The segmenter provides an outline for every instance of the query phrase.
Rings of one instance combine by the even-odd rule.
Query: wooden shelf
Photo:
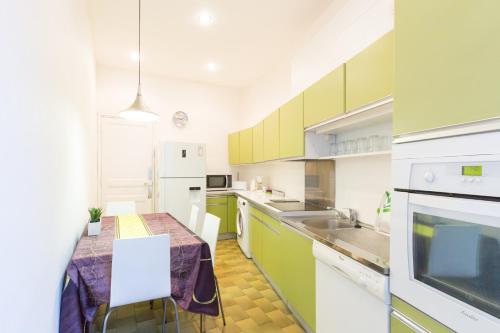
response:
[[[350,154],[338,155],[330,156],[320,157],[317,159],[324,160],[332,160],[343,159],[354,158],[367,157],[374,156],[391,155],[391,150],[385,150],[383,151],[379,151],[363,153]]]

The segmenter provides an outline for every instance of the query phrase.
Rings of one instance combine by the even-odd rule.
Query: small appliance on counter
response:
[[[207,191],[219,191],[228,190],[232,188],[232,175],[216,175],[210,174],[212,175],[206,175],[206,185]]]

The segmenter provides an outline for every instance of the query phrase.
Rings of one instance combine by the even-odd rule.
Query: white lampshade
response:
[[[136,98],[130,107],[125,110],[119,111],[119,116],[124,119],[141,122],[149,122],[156,121],[159,117],[159,115],[150,111],[148,107],[143,102],[142,96],[139,91]]]

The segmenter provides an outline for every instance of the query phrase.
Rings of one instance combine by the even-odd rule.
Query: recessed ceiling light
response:
[[[130,53],[130,57],[134,62],[138,62],[139,60],[139,55],[138,51],[131,51]]]
[[[215,72],[217,69],[217,65],[215,63],[211,62],[207,64],[207,70],[211,72]]]
[[[200,25],[204,26],[208,26],[212,25],[214,21],[214,17],[213,16],[210,12],[206,11],[202,11],[199,15],[198,17],[198,21]]]

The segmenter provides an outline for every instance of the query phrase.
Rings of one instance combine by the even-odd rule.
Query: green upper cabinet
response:
[[[237,219],[237,197],[235,196],[228,196],[227,216],[228,232],[232,233],[236,233],[237,231],[236,227]]]
[[[396,78],[393,123],[393,134],[398,135],[476,121],[500,116],[500,93],[499,89],[500,67],[500,43],[498,42],[500,1],[482,0],[475,1],[461,0],[421,0],[419,1],[396,1],[395,18],[396,44]]]
[[[280,245],[281,249],[281,265],[284,276],[280,288],[284,296],[292,306],[301,316],[311,328],[315,332],[316,307],[315,270],[315,259],[312,252],[312,240],[303,236],[286,226],[282,225],[280,227],[281,241]]]
[[[278,159],[280,155],[279,153],[280,141],[279,142],[280,136],[279,130],[280,124],[279,125],[280,119],[279,110],[277,110],[263,120],[264,126],[263,132],[264,134],[264,145],[263,149],[264,153],[264,160],[271,160]]]
[[[253,138],[252,140],[253,134],[252,135],[253,130],[254,129],[251,128],[240,131],[239,141],[240,159],[240,163],[252,163],[253,161]]]
[[[253,134],[252,132],[253,140],[253,161],[256,162],[260,162],[264,161],[264,123],[262,120],[260,123],[253,127]]]
[[[233,133],[229,134],[228,139],[228,147],[229,159],[229,163],[233,165],[241,163],[240,162],[240,140],[239,136],[240,136],[239,132],[235,132],[237,133]]]
[[[341,66],[329,73],[304,91],[303,95],[304,119],[304,126],[307,127],[314,125],[323,121],[340,115],[345,112],[345,65],[341,65]]]
[[[346,111],[348,112],[389,96],[393,95],[394,77],[394,33],[391,31],[349,60],[346,64]]]
[[[303,117],[304,119],[303,104],[303,94],[301,93],[281,107],[279,111],[279,137],[280,147],[279,145],[280,158],[304,156],[304,124]]]

